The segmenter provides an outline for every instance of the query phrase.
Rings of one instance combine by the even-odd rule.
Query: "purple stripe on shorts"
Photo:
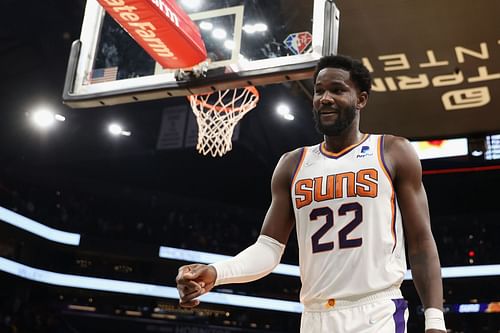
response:
[[[405,327],[406,325],[404,316],[407,308],[407,301],[404,299],[393,299],[394,305],[395,303],[396,310],[393,315],[393,317],[395,324],[395,333],[405,333]]]

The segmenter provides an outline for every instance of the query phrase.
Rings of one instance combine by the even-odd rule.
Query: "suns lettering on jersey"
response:
[[[297,209],[299,209],[309,205],[313,202],[319,202],[327,200],[351,197],[368,197],[375,198],[378,194],[378,171],[375,169],[362,169],[356,172],[348,172],[312,178],[300,179],[295,184],[295,202]]]

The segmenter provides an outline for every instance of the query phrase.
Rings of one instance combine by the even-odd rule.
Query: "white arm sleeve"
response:
[[[215,285],[234,283],[241,283],[253,281],[268,275],[280,262],[285,246],[276,240],[268,236],[260,235],[256,242],[241,252],[233,258],[212,264],[217,273],[217,277]]]

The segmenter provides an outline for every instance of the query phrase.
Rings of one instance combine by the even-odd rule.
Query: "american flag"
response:
[[[92,84],[104,82],[112,81],[116,80],[117,75],[118,67],[114,67],[94,69],[93,69],[90,76],[90,83]]]

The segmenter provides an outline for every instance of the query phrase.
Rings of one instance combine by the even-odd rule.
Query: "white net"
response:
[[[246,113],[255,108],[259,99],[259,94],[256,88],[252,86],[241,88],[234,88],[201,95],[194,95],[188,96],[193,111],[196,117],[198,126],[198,140],[196,148],[202,155],[222,156],[232,149],[232,138],[234,129],[236,125]]]

